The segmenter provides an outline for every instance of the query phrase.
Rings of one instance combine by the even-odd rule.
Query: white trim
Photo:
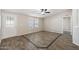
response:
[[[70,26],[71,26],[70,34],[72,35],[72,17],[70,16],[62,16],[62,33],[64,32],[63,26],[64,24],[63,25],[64,19],[63,18],[66,17],[70,17],[70,22],[71,22]]]
[[[79,46],[79,44],[75,42],[71,42],[74,44],[78,46]]]
[[[0,38],[0,44],[1,42],[2,38],[1,40]]]

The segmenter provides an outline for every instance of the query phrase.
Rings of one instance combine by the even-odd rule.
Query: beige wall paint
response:
[[[72,14],[71,15],[72,11],[66,11],[55,15],[51,15],[51,16],[44,19],[44,30],[47,31],[60,33],[63,33],[63,17],[71,16]]]
[[[17,35],[21,35],[31,33],[41,31],[43,30],[42,23],[43,19],[42,21],[42,18],[32,17],[30,16],[18,15],[17,20]],[[37,28],[32,28],[34,29],[30,28],[29,23],[31,21],[36,19],[37,20],[38,19],[39,21],[38,25],[40,26]]]
[[[5,12],[3,12],[3,17],[5,15],[9,15],[7,14],[11,15],[10,14],[15,16],[16,18],[16,22],[15,26],[16,32],[16,36],[22,35],[35,32],[42,31],[43,29],[43,25],[42,27],[43,21],[43,19],[41,18],[34,17],[26,15],[18,14],[11,13]],[[33,21],[31,20],[37,21],[35,20],[39,20],[39,24],[38,22],[39,27],[38,28],[36,27],[32,29],[31,27],[30,29],[29,22],[29,21]],[[13,32],[12,28],[11,31],[10,28],[7,28],[7,30],[9,30],[11,32]],[[8,38],[6,36],[4,37],[3,35],[2,38]],[[4,34],[8,35],[8,33],[3,33],[4,36]],[[10,37],[12,36],[7,36]],[[5,20],[4,19],[4,21],[5,21]],[[3,21],[3,23],[4,23],[4,22]]]
[[[17,18],[17,35],[26,34],[27,32],[27,28],[28,30],[26,23],[27,17],[26,16],[18,15]]]
[[[62,33],[63,29],[62,30],[63,21],[64,20],[62,20],[64,16],[71,16],[71,13],[73,12],[69,11],[65,11],[67,12],[63,12],[55,15],[48,16],[50,17],[43,18],[39,18],[26,15],[16,14],[12,13],[10,14],[16,15],[17,19],[16,24],[16,34],[17,36],[26,34],[40,31],[48,31],[53,32]],[[33,28],[33,29],[29,27],[29,23],[28,25],[29,21],[33,21],[31,20],[39,20],[39,25],[38,23],[39,27],[37,28]]]

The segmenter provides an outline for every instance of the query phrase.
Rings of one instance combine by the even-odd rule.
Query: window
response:
[[[38,22],[39,24],[39,19],[36,19],[35,22],[35,27],[39,27]]]
[[[29,20],[29,27],[34,28],[34,20]]]
[[[6,27],[13,27],[14,25],[14,18],[11,16],[7,16],[6,19]]]
[[[39,19],[35,19],[37,18],[34,19],[29,21],[29,26],[32,28],[39,27],[38,22],[39,24]]]

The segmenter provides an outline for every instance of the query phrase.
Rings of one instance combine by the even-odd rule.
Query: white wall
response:
[[[73,43],[79,46],[79,9],[73,9],[73,15],[72,13],[73,16],[73,20],[72,18],[73,22]]]
[[[15,24],[15,27],[12,29],[12,27],[10,28],[7,27],[7,30],[6,27],[1,30],[6,30],[6,31],[3,31],[3,36],[2,36],[2,40],[3,38],[11,37],[11,36],[19,36],[19,35],[24,35],[25,34],[41,31],[43,30],[43,27],[42,27],[42,18],[37,18],[37,17],[31,17],[32,16],[22,15],[22,14],[8,13],[8,12],[3,12],[3,17],[4,15],[8,15],[9,14],[9,15],[14,15],[16,19],[16,24]],[[31,28],[28,23],[29,23],[29,21],[31,21],[34,20],[34,21],[39,20],[39,23],[38,23],[39,27],[34,27],[34,28]],[[5,22],[5,17],[3,22],[3,28],[5,26],[5,23],[4,22]],[[15,28],[16,29],[16,31],[13,30]],[[16,32],[14,33],[14,32]],[[15,34],[16,33],[16,35]],[[6,32],[6,33],[5,33]],[[10,35],[9,34],[10,34]],[[12,35],[11,34],[12,34]],[[14,34],[14,35],[13,34]]]
[[[43,31],[44,30],[44,31],[57,32],[57,33],[63,33],[63,17],[65,17],[65,16],[71,16],[71,13],[72,13],[70,10],[69,11],[66,11],[55,15],[52,15],[43,19],[43,18],[37,18],[37,17],[28,16],[29,15],[15,14],[15,13],[8,13],[8,12],[5,12],[6,13],[15,15],[17,19],[16,20],[17,20],[17,23],[16,23],[16,36],[18,36],[18,35],[24,35],[24,34],[33,33],[33,32]],[[34,21],[38,19],[39,20],[38,26],[39,25],[39,27],[34,27],[34,28],[32,28],[28,25],[29,21],[35,20]],[[3,13],[4,13],[4,12]],[[10,29],[9,30],[10,30]],[[8,34],[8,33],[7,34]]]
[[[72,11],[70,10],[64,12],[54,15],[53,15],[44,19],[44,27],[45,25],[44,30],[47,31],[60,33],[63,33],[63,17],[67,16],[71,16]]]
[[[40,31],[44,30],[42,28],[42,19],[41,18],[33,17],[28,16],[18,15],[18,18],[17,23],[18,21],[17,27],[17,31],[18,33],[16,34],[21,35],[31,33]],[[35,20],[39,20],[39,24],[38,22],[39,27],[35,27],[33,28],[32,26],[31,28],[29,22],[32,21],[37,21]]]

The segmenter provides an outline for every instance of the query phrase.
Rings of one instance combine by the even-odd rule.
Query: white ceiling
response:
[[[5,12],[10,12],[22,14],[31,16],[38,17],[46,17],[52,15],[54,15],[61,12],[68,10],[69,9],[49,9],[47,10],[51,13],[43,15],[41,14],[41,10],[39,9],[4,9]]]

